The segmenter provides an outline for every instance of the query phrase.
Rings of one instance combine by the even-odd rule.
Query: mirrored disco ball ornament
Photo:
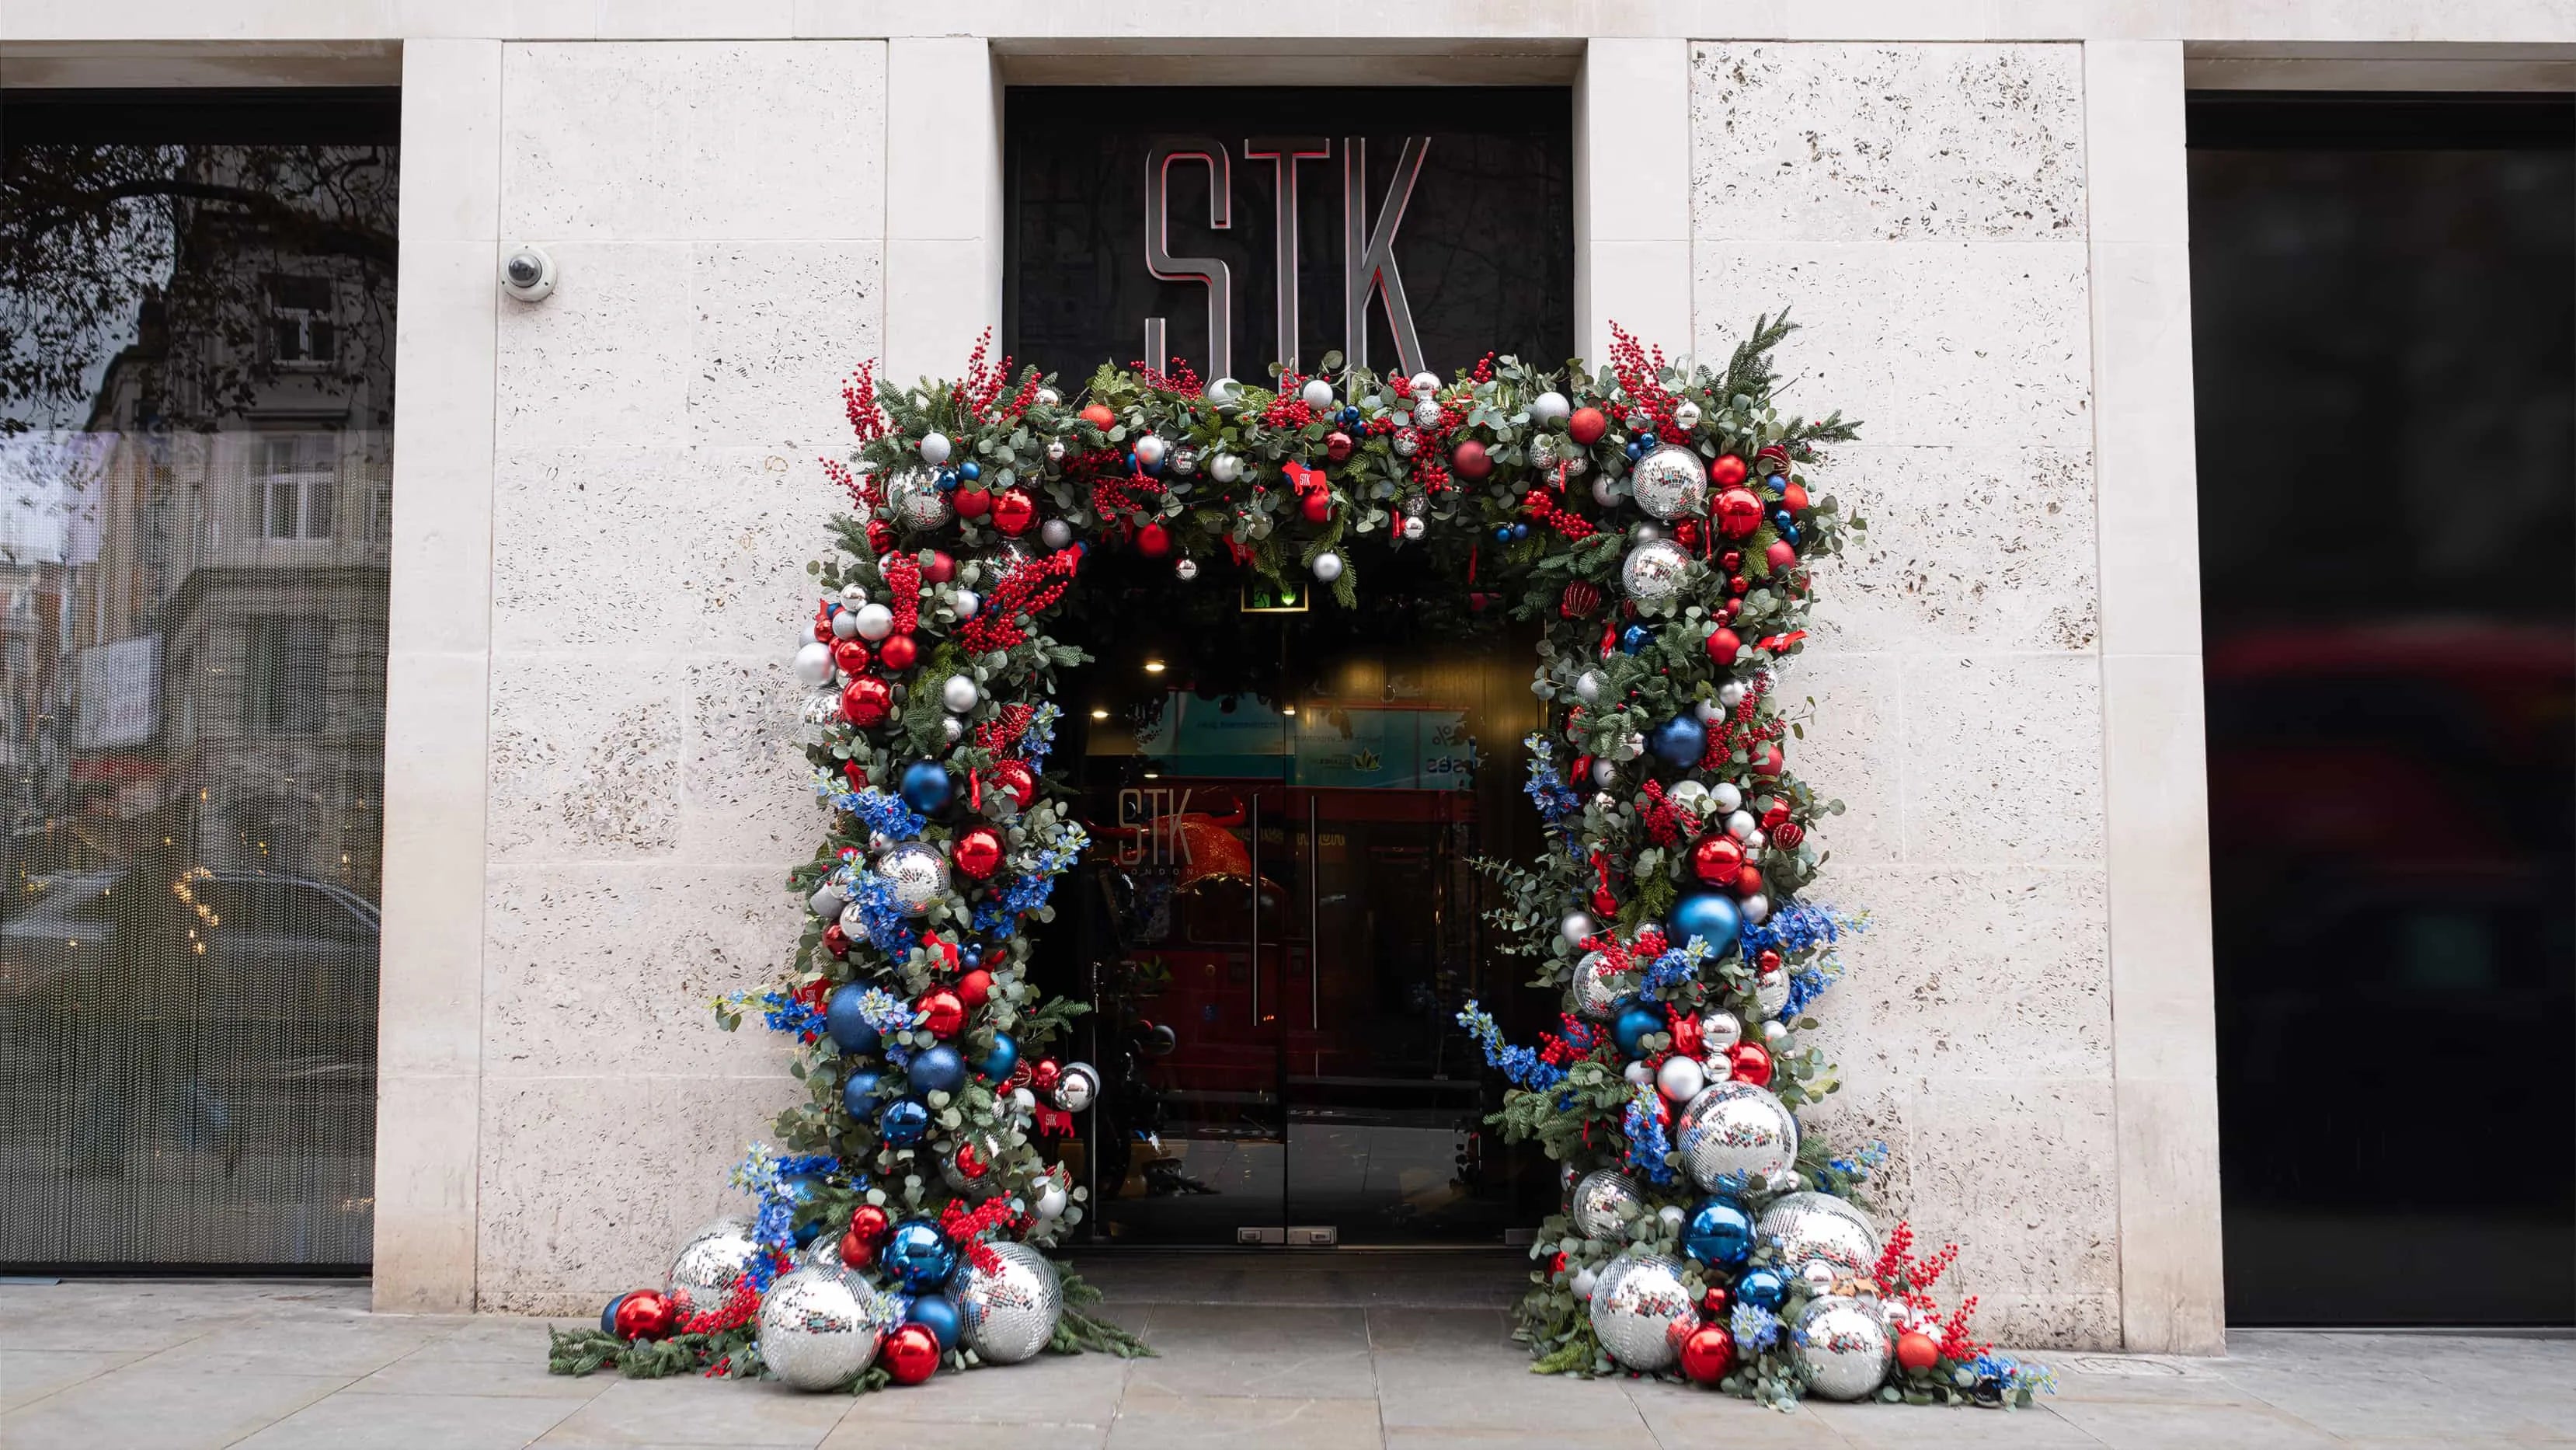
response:
[[[1658,519],[1668,520],[1704,513],[1706,506],[1707,474],[1695,450],[1669,443],[1651,450],[1634,466],[1630,485],[1640,507]]]
[[[989,1364],[1014,1364],[1033,1357],[1051,1341],[1064,1305],[1061,1284],[1056,1268],[1036,1249],[1024,1243],[1003,1242],[988,1245],[996,1262],[990,1269],[974,1265],[971,1255],[953,1293],[959,1315],[961,1342]]]
[[[1866,1273],[1880,1255],[1879,1235],[1865,1214],[1843,1198],[1812,1190],[1788,1193],[1768,1206],[1758,1219],[1758,1233],[1778,1246],[1777,1261],[1803,1273],[1820,1263],[1839,1275],[1851,1276]]]
[[[899,1321],[892,1299],[859,1276],[818,1262],[780,1277],[762,1300],[758,1318],[758,1342],[762,1365],[794,1388],[811,1391],[831,1390],[849,1383],[874,1360],[885,1337]]]
[[[1622,1367],[1649,1374],[1670,1367],[1678,1357],[1677,1335],[1696,1324],[1697,1308],[1683,1280],[1681,1264],[1664,1256],[1630,1252],[1614,1262],[1597,1283],[1589,1305],[1589,1318],[1600,1343]]]
[[[1828,1296],[1812,1299],[1798,1317],[1791,1333],[1791,1354],[1813,1394],[1835,1401],[1856,1401],[1871,1395],[1885,1382],[1892,1358],[1892,1342],[1874,1303],[1857,1297]]]
[[[908,842],[892,847],[876,861],[874,871],[889,883],[894,903],[909,916],[921,916],[947,892],[949,872],[948,860],[934,847],[922,842]]]
[[[893,475],[886,483],[886,496],[897,518],[914,531],[934,529],[947,522],[951,511],[947,496],[941,492],[933,475],[924,469],[907,469]]]
[[[1600,952],[1588,952],[1577,962],[1570,994],[1575,1010],[1579,1016],[1592,1020],[1606,1020],[1622,994],[1616,982],[1617,966],[1609,956]]]
[[[677,1309],[681,1320],[718,1309],[759,1251],[751,1219],[730,1216],[707,1224],[686,1240],[673,1259],[665,1279],[665,1291]]]
[[[1695,1183],[1713,1192],[1730,1182],[1763,1184],[1771,1173],[1787,1170],[1795,1161],[1799,1140],[1798,1126],[1790,1110],[1766,1089],[1741,1081],[1730,1081],[1708,1088],[1689,1103],[1676,1124],[1674,1142]]]
[[[1597,1170],[1583,1176],[1574,1186],[1571,1197],[1570,1216],[1578,1232],[1591,1239],[1624,1239],[1626,1220],[1621,1210],[1642,1211],[1643,1204],[1633,1181],[1623,1174],[1612,1170]]]
[[[1628,596],[1641,603],[1658,603],[1672,598],[1682,587],[1692,562],[1689,552],[1673,540],[1659,538],[1638,545],[1629,552],[1622,567],[1622,584]]]

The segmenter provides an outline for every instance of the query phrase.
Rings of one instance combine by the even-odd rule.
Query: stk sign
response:
[[[1006,344],[1017,356],[1080,381],[1100,361],[1186,362],[1204,377],[1264,378],[1273,360],[1313,369],[1327,351],[1381,371],[1464,368],[1490,349],[1553,365],[1573,351],[1570,104],[1563,90],[1447,88],[1406,90],[1015,89],[1007,106]]]

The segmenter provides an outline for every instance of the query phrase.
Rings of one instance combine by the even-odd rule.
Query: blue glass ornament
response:
[[[1669,918],[1671,940],[1683,944],[1695,937],[1704,941],[1713,955],[1722,956],[1735,946],[1742,930],[1742,914],[1736,903],[1727,896],[1710,892],[1700,892],[1683,897],[1674,907]]]
[[[1737,1302],[1775,1311],[1785,1299],[1788,1290],[1787,1279],[1780,1270],[1770,1267],[1758,1267],[1747,1271],[1738,1278],[1733,1291]]]
[[[1784,530],[1792,526],[1792,516],[1786,508],[1773,510],[1772,519],[1775,526]]]
[[[880,1049],[881,1041],[878,1029],[863,1015],[863,1004],[867,988],[857,983],[848,983],[837,988],[827,1001],[826,1024],[828,1035],[846,1056],[873,1053]]]
[[[612,1297],[603,1310],[600,1319],[600,1328],[603,1333],[614,1336],[616,1332],[614,1320],[618,1308],[630,1295],[632,1291]]]
[[[864,1122],[874,1119],[886,1095],[886,1085],[881,1074],[871,1071],[858,1071],[850,1074],[845,1081],[843,1096],[845,1109],[851,1117]]]
[[[1778,531],[1782,539],[1794,547],[1798,544],[1800,537],[1799,530],[1792,524],[1782,524]]]
[[[1641,453],[1656,446],[1659,438],[1651,429],[1640,432],[1636,441],[1637,446]]]
[[[926,1134],[930,1121],[928,1109],[921,1103],[904,1098],[886,1106],[880,1125],[880,1135],[887,1145],[902,1147],[917,1142]]]
[[[1508,525],[1496,526],[1494,533],[1497,542],[1509,542],[1512,537],[1512,528]]]
[[[1624,654],[1634,655],[1640,653],[1652,639],[1651,633],[1644,625],[1632,624],[1622,630],[1619,640],[1619,647]]]
[[[1706,728],[1692,714],[1684,713],[1655,726],[1648,734],[1649,749],[1662,763],[1675,770],[1689,769],[1699,761],[1706,747]]]
[[[1756,1231],[1755,1219],[1745,1207],[1729,1198],[1713,1197],[1700,1203],[1686,1224],[1682,1240],[1683,1251],[1698,1262],[1731,1268],[1743,1264],[1753,1248]]]
[[[925,1294],[913,1299],[903,1322],[920,1324],[931,1330],[943,1352],[954,1347],[959,1333],[958,1311],[950,1299],[936,1294]]]
[[[980,478],[980,466],[971,460],[961,464],[957,471],[962,479],[972,482]]]
[[[1643,450],[1639,443],[1632,441],[1625,446],[1625,456],[1632,461],[1641,457]]]
[[[953,1047],[941,1045],[916,1054],[907,1070],[911,1091],[917,1096],[925,1096],[932,1091],[955,1092],[964,1084],[965,1066],[962,1057]]]
[[[978,1075],[988,1081],[997,1082],[1009,1076],[1019,1061],[1019,1050],[1015,1040],[1009,1033],[996,1031],[993,1051],[977,1066]]]
[[[899,790],[904,802],[915,811],[925,814],[937,812],[947,805],[953,794],[953,783],[947,770],[937,762],[924,760],[908,764],[901,775]]]
[[[1614,1024],[1614,1040],[1624,1054],[1633,1059],[1643,1055],[1643,1039],[1648,1035],[1667,1030],[1668,1024],[1664,1013],[1651,1006],[1637,1005],[1623,1011]]]
[[[1511,534],[1514,540],[1527,539],[1529,532],[1529,525],[1517,522],[1511,525]]]
[[[933,1222],[925,1219],[909,1219],[895,1225],[880,1253],[880,1264],[908,1290],[918,1295],[943,1283],[955,1272],[956,1252]]]
[[[981,955],[980,948],[971,945],[960,948],[960,959],[963,966],[968,969],[979,967]]]

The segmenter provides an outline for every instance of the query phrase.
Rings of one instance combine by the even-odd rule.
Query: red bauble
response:
[[[1552,1279],[1564,1275],[1568,1257],[1561,1251],[1554,1253],[1551,1258],[1549,1268],[1549,1273]]]
[[[908,1386],[920,1384],[930,1379],[938,1370],[941,1354],[935,1334],[928,1326],[917,1323],[906,1323],[887,1336],[878,1357],[895,1383]]]
[[[1741,596],[1749,593],[1750,581],[1746,575],[1737,574],[1730,577],[1727,583],[1730,593],[1736,596]]]
[[[983,517],[992,509],[993,496],[987,491],[979,488],[971,489],[962,488],[953,495],[953,505],[959,517],[970,519]]]
[[[1327,457],[1334,462],[1346,461],[1354,449],[1353,439],[1347,432],[1336,430],[1328,433],[1325,442]]]
[[[1055,1059],[1040,1059],[1033,1067],[1029,1086],[1041,1097],[1048,1095],[1061,1080],[1063,1068]]]
[[[994,981],[990,973],[979,968],[967,972],[959,977],[953,989],[964,1007],[970,1010],[981,1006],[988,1000]]]
[[[1802,842],[1804,835],[1803,828],[1793,821],[1784,823],[1770,832],[1771,843],[1784,852],[1794,852]]]
[[[1672,533],[1676,542],[1687,549],[1697,549],[1701,546],[1704,532],[1701,523],[1695,519],[1682,519],[1673,524]]]
[[[1114,412],[1106,405],[1094,403],[1082,409],[1079,416],[1093,427],[1106,432],[1116,421]]]
[[[1764,830],[1773,830],[1790,818],[1791,808],[1785,801],[1774,799],[1762,810],[1759,819]]]
[[[1724,1286],[1710,1285],[1704,1292],[1701,1304],[1703,1312],[1712,1316],[1718,1316],[1726,1313],[1730,1299],[1729,1291]]]
[[[826,927],[821,937],[822,943],[827,952],[836,958],[845,958],[850,944],[846,933],[836,921]]]
[[[867,669],[871,662],[871,652],[865,643],[856,639],[839,640],[834,647],[834,657],[836,665],[846,674],[857,674]]]
[[[964,1026],[965,1007],[955,992],[947,989],[934,989],[923,996],[916,1005],[923,1027],[939,1037],[953,1036]]]
[[[959,1144],[955,1152],[953,1162],[960,1176],[970,1181],[982,1178],[990,1166],[981,1152],[972,1141]]]
[[[1763,889],[1763,878],[1758,868],[1748,864],[1738,871],[1732,884],[1738,895],[1749,896],[1760,894]]]
[[[659,1340],[667,1337],[678,1328],[679,1317],[676,1305],[661,1291],[647,1289],[630,1293],[619,1301],[614,1317],[615,1332],[619,1338],[627,1340]]]
[[[893,671],[909,670],[918,660],[918,646],[910,635],[893,635],[884,640],[879,647],[879,655],[885,667]]]
[[[1758,1086],[1767,1086],[1772,1077],[1773,1063],[1769,1051],[1761,1044],[1753,1042],[1739,1042],[1729,1050],[1728,1055],[1734,1078]]]
[[[1756,958],[1757,969],[1764,976],[1783,969],[1784,959],[1777,950],[1764,950]]]
[[[1681,1345],[1680,1367],[1685,1377],[1696,1383],[1711,1384],[1722,1378],[1731,1364],[1734,1353],[1734,1344],[1727,1330],[1717,1324],[1702,1324],[1688,1332]]]
[[[1720,489],[1729,489],[1743,483],[1749,472],[1747,464],[1740,456],[1730,453],[1714,458],[1708,466],[1710,481]]]
[[[1793,481],[1784,485],[1782,490],[1781,505],[1793,514],[1806,513],[1811,507],[1811,501],[1804,486]]]
[[[1753,775],[1766,778],[1778,776],[1782,771],[1784,763],[1783,752],[1777,744],[1772,744],[1752,753],[1750,762]]]
[[[853,679],[845,686],[841,700],[842,713],[852,724],[864,728],[882,724],[891,710],[891,689],[886,681],[876,676],[862,675]]]
[[[1587,406],[1574,411],[1567,420],[1567,433],[1576,443],[1588,446],[1598,441],[1607,432],[1608,420],[1599,409]]]
[[[1731,880],[1744,864],[1744,853],[1740,843],[1727,835],[1711,835],[1700,840],[1692,849],[1692,864],[1695,873],[1703,883],[1714,885]]]
[[[1748,489],[1732,486],[1720,492],[1712,503],[1711,513],[1723,537],[1738,540],[1749,537],[1759,529],[1763,519],[1763,509],[1760,499]]]
[[[1703,1038],[1698,1017],[1685,1012],[1670,1018],[1671,1052],[1686,1057],[1698,1057],[1702,1052]]]
[[[981,881],[990,877],[1001,862],[1005,847],[1001,834],[990,826],[977,825],[962,833],[952,846],[951,859],[955,867],[972,880]]]
[[[956,565],[954,558],[942,551],[932,551],[930,561],[922,567],[922,575],[928,582],[943,584],[948,582],[954,577]]]
[[[1329,520],[1332,509],[1332,500],[1328,490],[1319,488],[1304,493],[1301,502],[1302,515],[1307,522],[1320,524]]]
[[[1742,550],[1730,549],[1721,553],[1718,557],[1718,566],[1725,572],[1731,574],[1741,570],[1743,563]]]
[[[1491,462],[1484,444],[1469,438],[1457,444],[1452,452],[1452,466],[1457,475],[1469,480],[1480,480],[1490,472]]]
[[[1028,493],[1018,488],[1013,488],[1003,492],[994,499],[991,512],[995,527],[1005,534],[1015,536],[1025,532],[1036,520],[1036,507],[1034,501]]]
[[[862,1236],[854,1226],[850,1231],[844,1234],[839,1244],[839,1254],[844,1265],[851,1269],[864,1270],[874,1262],[876,1251],[875,1241]]]
[[[1137,551],[1148,558],[1162,558],[1170,552],[1170,540],[1168,532],[1160,523],[1150,522],[1137,529],[1134,540]]]
[[[871,1246],[882,1242],[891,1231],[892,1224],[890,1216],[884,1208],[871,1204],[861,1204],[854,1209],[851,1216],[849,1232]]]
[[[894,531],[890,523],[882,519],[870,519],[866,527],[866,534],[871,551],[876,554],[882,554],[892,547],[894,539]]]
[[[1929,1336],[1919,1331],[1908,1330],[1898,1336],[1894,1355],[1899,1366],[1907,1372],[1920,1372],[1932,1368],[1940,1358],[1937,1343]]]
[[[1794,568],[1799,558],[1795,546],[1784,540],[1773,540],[1766,550],[1766,559],[1775,572]]]
[[[860,761],[853,759],[844,761],[843,770],[845,776],[855,788],[866,788],[869,783],[867,772]]]
[[[1721,627],[1713,631],[1706,640],[1706,650],[1713,664],[1722,667],[1732,665],[1742,650],[1742,641],[1732,629]]]
[[[1740,599],[1730,598],[1723,603],[1722,611],[1726,619],[1733,620],[1740,616],[1743,605]]]
[[[1034,773],[1026,763],[1016,760],[1004,760],[992,767],[990,775],[993,785],[1009,794],[1019,808],[1025,810],[1035,798],[1036,780]]]

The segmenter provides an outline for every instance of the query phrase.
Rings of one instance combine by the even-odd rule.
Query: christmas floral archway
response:
[[[1563,1165],[1567,1203],[1540,1228],[1518,1332],[1544,1371],[1670,1373],[1784,1406],[1800,1395],[2024,1403],[2045,1373],[1991,1353],[1930,1295],[1956,1250],[1917,1257],[1905,1224],[1882,1235],[1864,1196],[1882,1147],[1835,1155],[1796,1115],[1835,1087],[1833,1071],[1801,1038],[1854,920],[1807,896],[1826,855],[1811,832],[1837,810],[1789,771],[1777,671],[1803,647],[1814,564],[1859,527],[1803,471],[1851,423],[1782,414],[1770,352],[1791,326],[1763,319],[1721,369],[1667,362],[1618,331],[1608,368],[1551,373],[1491,357],[1461,377],[1380,378],[1327,355],[1316,377],[1280,369],[1269,387],[1104,366],[1077,400],[977,348],[962,379],[885,392],[866,368],[843,391],[857,455],[823,465],[851,499],[796,668],[827,841],[791,883],[812,914],[785,981],[717,1006],[728,1028],[751,1012],[794,1039],[806,1096],[736,1173],[757,1212],[708,1226],[680,1248],[663,1285],[613,1300],[597,1329],[557,1335],[556,1369],[769,1374],[805,1388],[871,1387],[1082,1347],[1141,1353],[1044,1254],[1083,1219],[1085,1195],[1041,1149],[1099,1094],[1093,1069],[1046,1055],[1079,1008],[1039,996],[1028,978],[1029,927],[1052,920],[1049,892],[1088,844],[1047,770],[1056,672],[1084,658],[1043,631],[1091,548],[1130,549],[1189,579],[1208,569],[1310,578],[1359,608],[1357,547],[1430,548],[1456,566],[1473,606],[1544,622],[1544,662],[1533,681],[1549,726],[1528,740],[1528,789],[1551,845],[1536,862],[1487,863],[1506,903],[1491,916],[1566,1001],[1559,1031],[1513,1046],[1473,1001],[1457,1013],[1509,1084],[1500,1123]]]

